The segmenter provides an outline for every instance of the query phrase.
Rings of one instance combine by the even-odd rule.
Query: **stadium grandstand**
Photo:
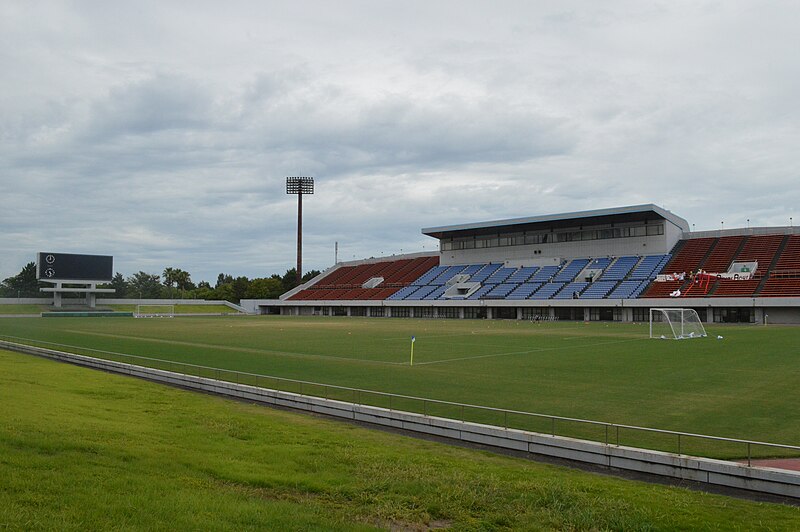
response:
[[[246,300],[241,303],[251,311],[266,314],[340,316],[616,321],[633,322],[647,321],[650,307],[694,308],[705,322],[800,323],[800,232],[793,227],[764,227],[692,232],[686,220],[654,204],[427,228],[421,232],[439,241],[439,251],[339,263],[276,300]]]

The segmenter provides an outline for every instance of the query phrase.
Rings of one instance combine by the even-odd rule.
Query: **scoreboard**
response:
[[[113,277],[113,256],[72,254],[45,252],[39,252],[37,256],[37,279],[47,281],[111,281]]]

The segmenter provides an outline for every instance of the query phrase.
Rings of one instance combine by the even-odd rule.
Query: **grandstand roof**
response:
[[[616,223],[624,223],[649,220],[663,219],[684,231],[689,231],[689,225],[686,220],[654,204],[645,204],[632,206],[527,217],[437,227],[423,228],[421,233],[438,239],[456,236],[478,235],[531,230],[543,230],[569,228],[579,225],[589,226]]]

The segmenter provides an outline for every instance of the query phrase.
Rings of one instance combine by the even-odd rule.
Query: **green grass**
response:
[[[368,319],[349,318],[219,317],[157,320],[123,319],[110,321],[79,319],[44,320],[7,318],[0,321],[0,334],[260,374],[458,402],[615,423],[785,444],[800,444],[800,388],[800,367],[797,363],[800,327],[709,326],[709,338],[678,341],[650,340],[646,324],[560,323],[539,324],[511,321]],[[747,456],[744,445],[710,445],[684,437],[681,452],[727,458]],[[620,432],[620,443],[677,452],[676,437],[646,435],[626,429]],[[603,431],[560,421],[556,428],[559,434],[605,440]],[[551,431],[551,423],[512,415],[513,426],[539,431]],[[506,422],[499,415],[466,409],[464,416],[470,420],[499,424]],[[432,414],[461,417],[460,408],[436,407]],[[409,367],[410,336],[415,334],[415,366]],[[419,411],[421,404],[409,401],[391,406]],[[781,454],[756,448],[753,455]],[[351,393],[343,393],[341,399],[354,399]]]
[[[365,530],[370,529],[421,530],[434,525],[460,530],[528,529],[661,530],[689,529],[796,530],[800,525],[800,508],[751,502],[677,488],[644,484],[368,430],[353,425],[231,401],[0,350],[0,512],[0,529],[29,530],[167,529],[172,530]]]

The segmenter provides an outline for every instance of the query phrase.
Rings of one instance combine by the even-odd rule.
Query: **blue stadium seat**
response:
[[[423,299],[432,292],[438,288],[437,286],[427,285],[426,286],[418,287],[418,290],[413,293],[405,298],[407,300],[421,300]]]
[[[421,286],[427,285],[434,279],[440,275],[448,269],[448,266],[444,266],[440,265],[435,267],[431,269],[425,273],[412,283],[412,285]]]
[[[515,289],[519,285],[507,283],[503,283],[497,285],[483,296],[486,299],[504,299],[511,291]]]
[[[637,280],[624,280],[608,295],[608,299],[629,299],[634,298],[633,294],[643,283],[643,281]],[[644,281],[645,287],[649,282]]]
[[[601,281],[603,280],[590,283],[588,287],[581,293],[581,299],[603,299],[614,289],[618,282],[619,281]]]
[[[457,266],[451,266],[434,279],[427,284],[434,285],[443,285],[466,268],[464,265],[459,265]]]
[[[540,282],[542,283],[550,281],[558,272],[560,270],[560,266],[544,266],[535,273],[528,281],[535,282]]]
[[[389,300],[401,300],[405,299],[416,291],[421,288],[418,286],[411,285],[402,288],[387,298]]]
[[[569,283],[560,291],[552,298],[555,299],[569,299],[574,298],[576,294],[580,297],[581,292],[588,286],[589,282],[579,281],[575,281]]]
[[[563,268],[555,277],[552,281],[559,282],[572,282],[576,277],[586,266],[590,261],[590,259],[574,259]]]
[[[659,265],[662,261],[664,257],[663,255],[649,255],[644,257],[630,275],[630,280],[640,280],[649,279]]]
[[[492,284],[497,284],[505,282],[508,277],[517,271],[515,268],[499,268],[484,282]]]
[[[599,280],[618,281],[624,280],[633,268],[638,262],[639,258],[635,256],[624,256],[616,259],[605,271]]]
[[[529,298],[537,300],[549,299],[559,291],[563,288],[566,283],[556,282],[549,282],[544,284]]]
[[[528,283],[523,283],[517,286],[517,288],[507,295],[505,299],[514,300],[521,300],[528,299],[535,291],[541,287],[542,283],[536,283],[530,282]]]
[[[489,264],[470,277],[470,282],[483,282],[498,269],[503,265],[500,264]]]
[[[518,270],[509,277],[505,282],[513,283],[517,284],[526,282],[539,268],[535,266],[530,267],[523,267]]]
[[[466,299],[471,300],[475,300],[480,299],[483,295],[487,293],[494,288],[495,285],[491,285],[487,284],[488,285],[484,285]]]

